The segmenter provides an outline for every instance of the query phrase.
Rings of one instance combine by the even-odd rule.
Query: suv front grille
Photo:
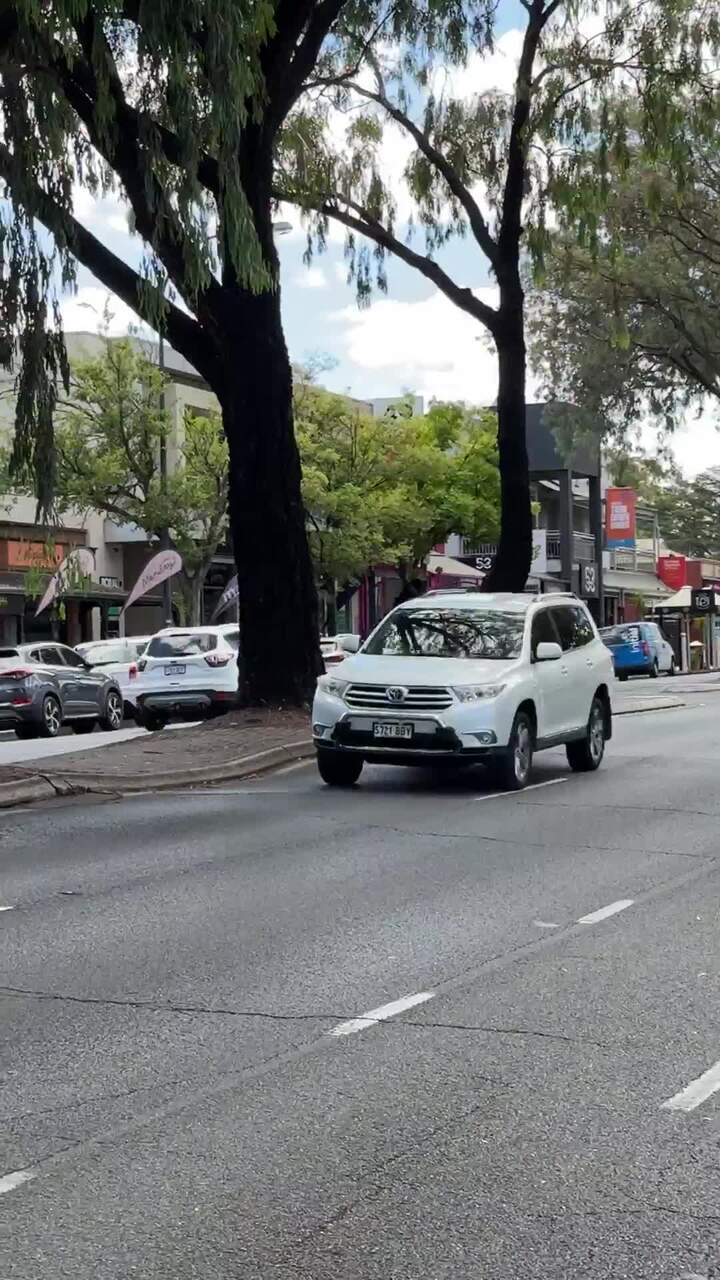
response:
[[[348,706],[355,710],[393,710],[399,712],[432,711],[442,711],[447,709],[454,703],[450,690],[444,687],[358,684],[352,684],[345,692],[344,699]],[[405,697],[395,700],[388,695],[388,689],[405,688]]]

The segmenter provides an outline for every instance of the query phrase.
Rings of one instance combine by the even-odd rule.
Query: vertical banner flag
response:
[[[636,512],[637,496],[634,490],[627,488],[608,488],[605,497],[606,511],[605,527],[607,548],[634,548],[636,540]]]
[[[657,563],[657,573],[662,582],[675,593],[687,584],[687,564],[685,556],[672,554],[659,557]]]
[[[236,574],[228,583],[223,593],[219,599],[212,613],[211,622],[214,622],[216,618],[222,614],[229,606],[237,602],[239,595],[238,577]]]
[[[59,593],[66,585],[74,571],[86,576],[91,574],[95,566],[95,559],[94,552],[88,547],[79,547],[70,553],[62,562],[56,572],[52,577],[44,594],[39,603],[35,613],[36,618],[54,601]]]
[[[153,588],[179,572],[182,568],[182,558],[175,550],[164,550],[152,557],[137,580],[125,603],[121,612],[121,617],[135,601],[143,596]]]

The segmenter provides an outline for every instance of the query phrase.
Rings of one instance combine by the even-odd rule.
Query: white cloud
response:
[[[497,367],[495,354],[487,341],[487,332],[478,322],[455,306],[437,291],[422,301],[408,302],[387,299],[376,302],[369,310],[360,311],[353,307],[344,308],[333,317],[345,327],[342,342],[347,360],[358,368],[358,380],[352,390],[357,394],[379,394],[409,389],[429,399],[458,399],[477,404],[491,404],[497,395]],[[475,291],[477,296],[492,305],[496,304],[496,290],[489,287]]]
[[[319,266],[311,266],[303,269],[294,276],[292,282],[297,288],[317,290],[327,288],[329,281],[323,268]]]
[[[703,406],[700,412],[688,412],[684,425],[667,441],[678,464],[687,475],[692,477],[712,466],[720,466],[720,415],[715,404],[708,399]],[[658,444],[658,433],[650,423],[642,430],[641,443],[648,452],[654,452]]]
[[[109,334],[114,335],[125,335],[130,325],[139,326],[138,316],[118,298],[99,286],[83,286],[75,295],[67,297],[63,302],[61,308],[64,328],[66,332],[97,332],[104,324],[104,311],[107,303],[110,313]]]

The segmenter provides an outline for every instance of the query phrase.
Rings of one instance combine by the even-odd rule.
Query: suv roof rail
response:
[[[425,596],[429,596],[453,594],[475,594],[475,588],[460,587],[458,588],[435,588],[422,593]]]
[[[538,594],[536,598],[538,602],[542,601],[549,598],[561,598],[577,600],[579,599],[576,592],[568,591],[557,591],[553,592],[546,592]]]

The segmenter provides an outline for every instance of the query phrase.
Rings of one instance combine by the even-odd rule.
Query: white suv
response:
[[[222,713],[234,707],[238,700],[238,667],[239,629],[237,624],[220,626],[165,628],[153,636],[138,663],[135,683],[136,719],[139,725],[153,731],[163,729],[170,719],[194,719],[203,714],[210,715]]]
[[[351,786],[358,780],[365,761],[420,765],[442,760],[489,763],[499,786],[521,790],[528,781],[534,751],[565,744],[571,769],[593,771],[600,765],[612,728],[610,692],[613,682],[613,661],[582,601],[570,594],[540,595],[432,592],[395,609],[380,623],[359,651],[319,679],[313,709],[313,732],[320,774],[330,786]]]

